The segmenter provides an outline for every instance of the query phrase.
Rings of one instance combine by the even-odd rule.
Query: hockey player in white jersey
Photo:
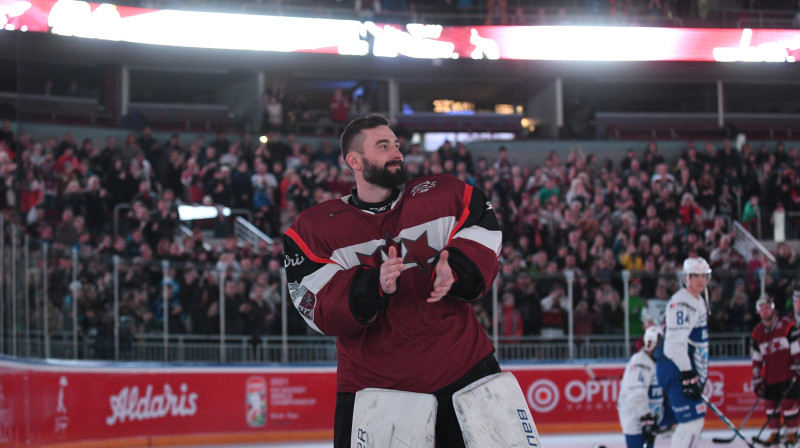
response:
[[[656,372],[659,383],[663,388],[677,424],[671,440],[671,448],[692,448],[698,445],[706,411],[706,406],[702,399],[703,388],[708,374],[708,351],[707,304],[705,291],[710,278],[711,270],[707,262],[698,256],[684,260],[682,274],[684,286],[670,298],[665,311],[664,342],[656,352]]]
[[[653,353],[658,345],[661,334],[660,327],[652,326],[645,331],[643,347],[633,355],[626,366],[621,382],[620,391],[617,406],[620,421],[626,442],[627,448],[653,448],[658,423],[663,413],[663,390],[658,383],[655,372],[656,366]]]

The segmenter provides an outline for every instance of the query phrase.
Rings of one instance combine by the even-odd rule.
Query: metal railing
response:
[[[225,336],[225,358],[227,363],[254,363],[320,365],[336,364],[336,341],[335,337],[315,336],[290,336],[284,349],[282,337],[264,336],[255,341],[248,336]],[[511,341],[501,337],[496,346],[498,359],[504,362],[539,362],[585,360],[624,360],[632,348],[627,347],[623,335],[597,335],[579,340],[574,348],[575,356],[570,356],[570,346],[567,338],[550,339],[537,336],[527,336]],[[170,335],[167,354],[160,336],[149,334],[132,334],[120,351],[119,361],[158,362],[168,359],[174,363],[220,363],[220,340],[219,336],[199,335]],[[50,358],[66,359],[114,360],[111,338],[107,335],[92,334],[82,335],[75,351],[71,333],[64,332],[50,336]],[[710,358],[716,360],[748,358],[750,350],[749,335],[740,333],[711,334],[710,343]],[[28,335],[21,335],[19,342],[26,348],[17,352],[20,358],[44,358],[44,335],[40,332],[34,332]]]
[[[274,288],[272,307],[276,317],[270,329],[244,335],[225,315],[236,311],[229,286],[245,280],[255,282],[264,271],[246,271],[221,261],[202,264],[162,260],[147,261],[93,253],[91,248],[69,249],[33,241],[0,218],[0,249],[0,354],[26,358],[97,359],[142,361],[226,363],[239,362],[326,363],[335,362],[335,339],[309,334],[308,327],[290,303],[284,271],[271,273],[265,286]],[[564,282],[569,305],[565,307],[564,332],[556,339],[527,334],[515,339],[504,338],[500,330],[499,279],[483,302],[493,321],[485,327],[496,347],[500,359],[512,361],[598,359],[621,359],[629,357],[639,336],[631,332],[632,312],[629,303],[629,284],[632,279],[662,281],[674,290],[680,284],[678,272],[613,271],[607,280],[618,285],[624,325],[608,334],[576,335],[572,323],[576,322],[573,283],[583,278],[574,272],[568,270],[548,276],[531,276],[534,282],[546,280]],[[711,334],[711,351],[714,359],[747,356],[747,334]],[[176,279],[187,271],[197,271],[201,297],[185,297],[186,303],[177,302]],[[714,289],[733,284],[749,275],[756,275],[763,293],[767,270],[756,272],[714,270]],[[206,298],[212,306],[195,315],[182,308],[199,307]],[[130,313],[137,307],[145,307],[145,313]],[[651,316],[657,322],[661,321],[657,309]],[[648,302],[657,308],[662,300],[652,300]],[[797,272],[782,272],[781,275],[794,276]]]

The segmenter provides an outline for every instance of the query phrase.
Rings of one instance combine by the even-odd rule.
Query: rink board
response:
[[[261,367],[173,366],[165,364],[148,364],[77,362],[24,362],[0,357],[0,447],[50,446],[59,447],[167,446],[184,443],[219,443],[331,439],[335,403],[335,367],[296,368],[267,366]],[[503,370],[512,372],[519,382],[540,434],[568,432],[599,432],[619,430],[615,405],[624,363],[590,365],[546,365],[504,364]],[[751,369],[749,361],[711,363],[706,395],[736,424],[745,416],[755,401],[751,386]],[[721,423],[713,414],[706,417],[706,428],[722,428]],[[763,423],[763,410],[756,411],[748,423],[756,427]]]

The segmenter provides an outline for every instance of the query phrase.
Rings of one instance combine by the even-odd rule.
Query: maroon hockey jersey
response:
[[[371,387],[430,393],[454,382],[493,350],[492,344],[478,320],[469,302],[450,296],[434,303],[425,302],[432,290],[434,261],[443,248],[458,250],[477,267],[483,288],[480,295],[490,288],[499,268],[498,259],[502,236],[493,211],[484,194],[450,175],[439,175],[411,180],[386,212],[373,214],[349,203],[348,197],[325,202],[303,211],[285,234],[285,263],[292,301],[309,326],[323,334],[337,336],[337,392],[352,392]],[[397,282],[397,292],[390,297],[374,322],[366,324],[355,317],[350,307],[349,294],[356,272],[366,266],[377,270],[386,258],[389,246],[396,246],[398,255],[404,258],[405,267]]]
[[[757,325],[751,333],[752,343],[751,358],[754,369],[759,369],[766,385],[775,384],[791,380],[792,374],[791,368],[792,362],[792,355],[790,351],[791,339],[795,338],[791,333],[794,326],[793,320],[787,317],[779,317],[774,324],[768,327],[762,322]]]

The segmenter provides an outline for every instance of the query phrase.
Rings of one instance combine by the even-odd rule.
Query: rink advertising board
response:
[[[95,364],[45,364],[0,362],[0,446],[46,446],[81,440],[109,441],[115,439],[127,439],[126,445],[151,444],[153,439],[197,435],[237,435],[220,440],[287,440],[303,434],[324,438],[332,433],[332,418],[335,402],[335,369],[249,368],[225,368],[113,367]],[[27,439],[31,445],[14,444]]]
[[[162,365],[21,362],[0,359],[0,447],[55,446],[102,446],[151,446],[167,441],[201,443],[252,442],[274,440],[314,440],[331,438],[335,398],[335,368],[227,367],[173,367]],[[548,433],[618,431],[616,400],[624,364],[572,365],[530,365],[515,364],[502,366],[517,377],[543,440]],[[751,369],[749,361],[712,363],[705,394],[737,425],[756,400],[751,387]],[[708,413],[706,427],[723,427],[715,415]],[[763,422],[763,412],[756,412],[750,422],[755,428]]]
[[[595,364],[568,366],[535,366],[507,365],[503,369],[513,372],[517,378],[533,414],[540,434],[567,432],[619,431],[616,399],[619,393],[619,385],[624,369],[623,364]],[[704,394],[731,419],[738,425],[756,401],[756,397],[752,391],[752,368],[749,361],[712,363]],[[723,428],[724,424],[708,409],[706,419],[706,427]],[[759,403],[762,412],[755,412],[748,422],[758,428],[763,422],[763,403]]]

